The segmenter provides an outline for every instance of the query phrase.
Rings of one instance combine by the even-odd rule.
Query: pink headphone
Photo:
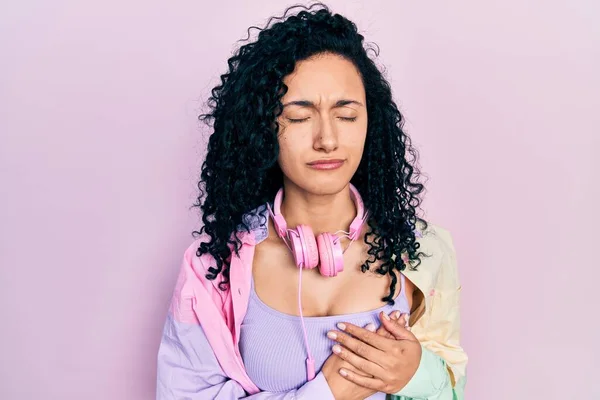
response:
[[[280,211],[283,195],[283,187],[279,190],[275,198],[273,209],[268,205],[278,236],[282,238],[293,254],[296,265],[302,269],[314,269],[318,264],[321,275],[332,277],[343,271],[343,251],[341,245],[341,238],[337,233],[344,233],[352,242],[357,239],[360,234],[362,226],[369,213],[365,213],[363,201],[358,191],[353,185],[349,184],[351,197],[355,204],[357,213],[349,228],[349,232],[341,231],[333,233],[323,232],[315,238],[312,228],[307,225],[300,225],[293,229],[288,229],[286,221]]]

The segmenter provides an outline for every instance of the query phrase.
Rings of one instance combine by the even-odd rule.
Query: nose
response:
[[[336,150],[338,147],[338,136],[337,131],[335,126],[328,117],[325,117],[320,119],[317,130],[316,135],[314,142],[313,148],[318,151],[324,151],[325,153],[329,153]]]

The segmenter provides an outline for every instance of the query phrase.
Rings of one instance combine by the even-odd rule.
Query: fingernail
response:
[[[371,332],[375,332],[376,330],[375,325],[372,323],[370,323],[365,326],[365,329],[371,331]]]
[[[337,334],[334,332],[328,332],[327,335],[328,338],[335,340],[337,338]]]
[[[383,313],[383,317],[387,320],[390,321],[390,317],[385,313]]]
[[[399,320],[399,318],[401,314],[399,310],[396,310],[394,313],[396,321],[398,318]]]
[[[339,371],[340,375],[343,375],[341,376],[346,377],[348,375],[346,371],[344,369],[340,369]]]
[[[406,327],[409,327],[410,314],[405,314],[403,315]]]
[[[341,347],[337,344],[333,346],[332,349],[335,354],[337,354],[341,353]]]
[[[346,325],[343,323],[338,323],[337,326],[340,330],[344,331],[346,329]]]

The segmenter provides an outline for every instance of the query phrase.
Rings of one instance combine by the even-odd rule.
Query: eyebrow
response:
[[[301,107],[305,107],[316,108],[316,106],[314,102],[306,100],[298,100],[292,101],[287,103],[282,106],[284,107],[292,105],[296,105]],[[345,99],[341,99],[336,102],[332,108],[338,108],[343,107],[350,104],[355,104],[361,106],[365,106],[360,102],[355,100]]]

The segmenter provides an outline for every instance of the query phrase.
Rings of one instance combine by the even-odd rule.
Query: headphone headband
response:
[[[349,185],[351,198],[355,205],[357,212],[355,217],[351,223],[349,229],[349,238],[353,241],[357,239],[360,234],[361,228],[368,214],[365,212],[363,200],[355,186],[350,183]],[[280,238],[285,239],[287,234],[287,223],[281,212],[281,206],[283,199],[283,188],[280,188],[277,193],[273,203],[273,210],[268,203],[267,206],[272,217],[277,233]]]

